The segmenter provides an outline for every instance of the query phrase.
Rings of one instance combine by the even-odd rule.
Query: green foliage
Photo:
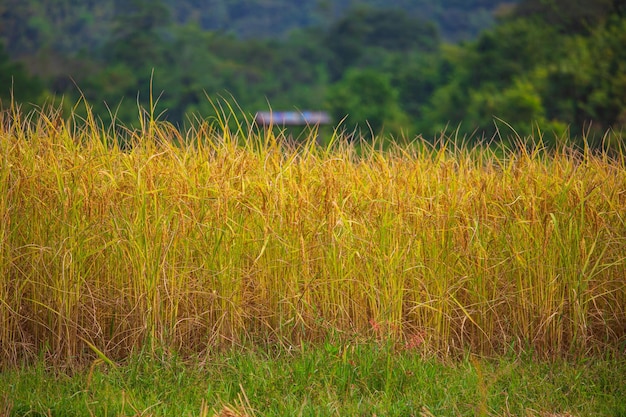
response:
[[[561,52],[558,38],[555,41],[555,32],[548,26],[535,25],[525,20],[516,20],[483,32],[473,44],[465,49],[465,54],[460,75],[464,84],[471,88],[475,88],[487,83],[494,85],[500,88],[510,84],[516,76],[523,74],[538,64],[558,59]]]
[[[42,84],[37,78],[31,77],[26,73],[25,68],[21,64],[12,62],[6,52],[2,43],[0,43],[0,103],[8,107],[11,103],[12,98],[19,103],[27,103],[36,100],[42,94],[43,90]]]
[[[533,17],[565,33],[585,33],[591,31],[595,27],[604,22],[612,14],[621,13],[623,16],[626,9],[623,2],[615,0],[521,0],[516,10],[515,15],[521,17]]]
[[[49,48],[64,54],[71,54],[84,50],[91,50],[100,46],[111,31],[110,25],[113,14],[113,0],[104,1],[96,0],[3,0],[0,4],[0,41],[4,41],[10,56],[14,58],[36,55],[41,48]]]
[[[603,121],[605,128],[610,126],[616,128],[626,127],[626,18],[612,20],[604,27],[594,32],[592,36],[586,40],[585,45],[590,60],[585,66],[588,71],[587,98],[582,104],[582,109],[590,119]],[[575,56],[582,52],[579,50],[571,50],[571,54]]]
[[[498,27],[484,33],[474,42],[457,49],[446,48],[442,51],[444,58],[439,64],[442,72],[451,73],[437,85],[428,102],[422,108],[419,126],[428,134],[435,135],[445,127],[456,129],[460,125],[459,134],[491,137],[504,131],[498,127],[509,125],[505,130],[511,135],[527,136],[537,129],[549,133],[551,139],[547,143],[559,137],[568,128],[576,141],[582,145],[581,137],[587,132],[588,143],[598,144],[608,128],[622,130],[626,108],[624,89],[624,78],[626,39],[625,19],[616,15],[591,30],[590,34],[568,36],[558,33],[554,27],[519,18],[501,23]],[[506,123],[498,125],[498,118]]]
[[[301,0],[297,1],[281,0],[274,1],[252,0],[210,0],[202,2],[195,0],[166,0],[172,9],[176,21],[180,23],[194,22],[205,30],[220,31],[228,31],[244,38],[271,37],[288,38],[295,29],[320,26],[325,28],[347,15],[356,7],[375,9],[402,9],[406,16],[436,23],[442,30],[443,37],[453,41],[472,38],[484,28],[493,24],[492,11],[505,2],[498,0],[362,0]]]
[[[402,10],[388,9],[381,10],[371,9],[356,9],[330,27],[326,35],[326,46],[332,54],[332,61],[330,62],[331,76],[336,79],[340,77],[348,67],[358,66],[367,60],[367,56],[374,47],[389,51],[405,52],[412,51],[426,52],[435,50],[438,45],[438,35],[436,27],[431,23],[409,17]]]
[[[396,71],[388,71],[393,75],[392,82],[394,87],[398,92],[398,101],[400,106],[412,120],[416,121],[422,118],[422,109],[432,96],[437,87],[446,81],[448,75],[445,67],[442,63],[443,57],[440,51],[431,54],[415,53],[405,55],[395,61],[391,66]]]
[[[117,18],[114,23],[114,34],[109,42],[104,47],[105,59],[114,62],[123,62],[134,70],[141,72],[157,67],[162,67],[166,64],[165,49],[163,45],[164,38],[161,33],[169,22],[169,12],[160,1],[140,0],[117,0],[116,5]]]
[[[352,131],[356,128],[363,133],[371,129],[375,135],[380,133],[383,129],[397,134],[405,122],[405,116],[398,105],[398,93],[392,86],[390,80],[381,73],[371,70],[362,70],[354,69],[347,72],[343,79],[331,87],[328,98],[328,105],[335,120],[345,119],[344,126],[348,131]]]

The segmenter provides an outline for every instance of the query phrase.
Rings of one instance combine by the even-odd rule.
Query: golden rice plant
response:
[[[232,132],[223,117],[218,123],[201,122],[186,132],[148,117],[137,131],[120,131],[99,125],[93,117],[64,119],[52,110],[24,115],[15,110],[2,113],[0,138],[0,347],[5,365],[44,354],[52,360],[70,361],[96,354],[117,359],[141,349],[164,349],[187,353],[205,352],[213,348],[254,343],[295,345],[337,337],[385,338],[425,353],[454,354],[469,352],[490,355],[531,350],[547,357],[609,352],[623,354],[626,337],[626,171],[624,156],[567,149],[552,151],[519,145],[513,149],[411,143],[382,150],[375,146],[350,144],[336,135],[326,148],[315,146],[315,133],[301,143],[288,142],[284,136],[243,122]],[[129,140],[130,146],[119,146],[120,134]]]

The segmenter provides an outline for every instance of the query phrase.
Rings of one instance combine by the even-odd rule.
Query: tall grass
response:
[[[0,134],[0,355],[4,365],[42,355],[54,361],[71,361],[94,354],[117,359],[142,349],[169,349],[184,353],[206,352],[212,348],[253,343],[297,345],[302,342],[321,342],[330,337],[380,337],[418,352],[455,355],[469,351],[485,355],[530,351],[546,357],[606,353],[623,354],[626,344],[626,158],[585,151],[516,148],[491,150],[487,147],[404,145],[385,150],[365,145],[361,150],[335,136],[327,148],[316,147],[314,135],[298,145],[244,123],[232,132],[225,123],[201,123],[186,132],[149,118],[138,131],[125,133],[133,146],[121,148],[115,129],[105,129],[92,119],[62,118],[52,110],[24,115],[15,110],[3,113]]]

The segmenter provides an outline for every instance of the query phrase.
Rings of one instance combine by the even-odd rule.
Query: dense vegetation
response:
[[[360,148],[341,141],[323,150],[315,146],[314,133],[300,146],[245,125],[237,133],[205,123],[184,133],[167,124],[146,120],[141,130],[130,132],[134,147],[125,150],[114,145],[119,131],[47,113],[27,117],[5,113],[0,136],[0,313],[0,357],[5,365],[42,356],[61,363],[99,354],[118,360],[139,349],[167,348],[186,355],[226,346],[322,343],[328,336],[381,335],[399,344],[408,343],[427,354],[456,357],[468,352],[484,355],[530,352],[546,358],[622,354],[626,335],[626,269],[624,216],[626,173],[624,157],[561,149],[554,153],[534,149],[434,148],[416,143],[380,150],[377,145]]]
[[[220,128],[206,122],[184,133],[166,123],[142,118],[140,130],[101,129],[95,122],[53,112],[25,115],[16,111],[0,113],[0,370],[0,413],[9,416],[42,415],[192,415],[228,417],[302,415],[442,415],[612,416],[624,414],[624,343],[626,339],[625,222],[626,156],[521,147],[510,149],[432,147],[416,142],[388,149],[339,141],[321,150],[312,132],[303,145],[242,124],[238,133],[227,130],[225,113]],[[117,134],[131,138],[132,148],[119,148]]]
[[[355,126],[412,137],[419,133],[430,139],[446,129],[475,139],[537,133],[548,143],[567,137],[576,142],[586,133],[590,143],[616,142],[615,136],[604,137],[608,129],[620,132],[626,120],[626,24],[622,2],[609,0],[552,1],[524,0],[517,5],[494,2],[396,2],[389,5],[405,9],[371,8],[378,2],[364,2],[358,7],[347,8],[347,2],[301,2],[297,3],[237,2],[214,1],[202,8],[191,2],[128,1],[112,2],[56,2],[45,7],[34,1],[8,1],[0,13],[2,36],[10,56],[22,60],[21,68],[0,53],[0,76],[15,75],[14,93],[21,103],[64,96],[68,109],[83,93],[100,118],[130,123],[137,119],[137,96],[146,106],[150,89],[160,98],[156,111],[174,123],[184,123],[191,115],[210,116],[214,111],[206,96],[231,95],[247,113],[268,108],[268,101],[274,109],[324,109],[330,111],[336,122],[342,120],[349,131]],[[471,12],[485,17],[485,10],[496,11],[499,24],[460,44],[451,44],[441,39],[467,37],[449,32],[444,21],[472,21]],[[4,83],[0,95],[7,104],[10,83]],[[227,21],[231,32],[218,24]],[[482,17],[480,26],[489,26]],[[281,24],[283,18],[293,24]]]
[[[0,411],[6,417],[61,416],[125,417],[130,416],[196,417],[278,417],[293,416],[316,417],[356,416],[419,417],[451,416],[460,417],[516,416],[535,417],[614,417],[626,415],[625,361],[589,359],[575,363],[558,360],[550,363],[508,358],[491,361],[469,357],[454,363],[425,358],[406,348],[397,349],[373,340],[345,345],[329,340],[322,346],[299,345],[276,349],[258,348],[206,355],[189,362],[171,352],[137,354],[124,363],[113,366],[97,359],[89,368],[67,372],[54,371],[42,365],[17,371],[11,370],[0,373]]]
[[[438,23],[444,38],[458,40],[474,36],[493,22],[492,11],[506,3],[502,0],[372,0],[272,0],[165,0],[159,1],[137,0],[58,0],[54,1],[38,0],[4,0],[0,6],[0,35],[11,47],[11,52],[20,55],[35,53],[44,46],[61,52],[74,52],[82,49],[93,49],[102,46],[103,40],[111,35],[113,21],[120,19],[131,10],[154,8],[158,13],[167,12],[172,23],[183,25],[191,22],[204,30],[229,33],[244,38],[285,38],[294,30],[312,27],[326,27],[345,15],[352,7],[394,8],[403,10],[413,17]]]

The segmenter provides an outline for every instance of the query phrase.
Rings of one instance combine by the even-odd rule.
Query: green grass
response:
[[[574,363],[562,361],[546,362],[515,358],[446,361],[425,358],[409,350],[394,350],[383,344],[369,342],[362,344],[331,344],[315,347],[303,346],[290,350],[233,350],[185,362],[175,356],[131,356],[124,365],[113,368],[99,360],[79,372],[64,372],[41,365],[0,374],[0,390],[3,394],[4,416],[195,416],[219,414],[227,406],[242,416],[481,416],[626,416],[626,387],[623,383],[626,372],[625,361],[595,359]]]

